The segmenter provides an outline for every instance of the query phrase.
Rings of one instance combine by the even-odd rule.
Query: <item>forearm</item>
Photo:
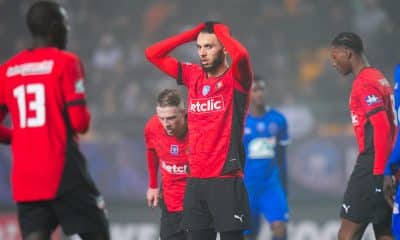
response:
[[[384,173],[385,165],[389,156],[390,151],[391,147],[391,138],[392,138],[391,134],[389,121],[384,111],[380,111],[369,118],[371,122],[373,129],[373,138],[375,154],[373,173],[375,175],[380,175]]]
[[[385,170],[384,174],[388,176],[393,175],[399,170],[400,166],[400,140],[397,136],[395,144],[393,148],[388,161],[386,164]]]
[[[222,44],[229,54],[232,60],[232,69],[235,76],[238,80],[245,80],[250,81],[252,78],[252,71],[249,54],[246,48],[237,40],[230,35],[228,27],[222,24],[214,24],[214,31],[218,39]]]
[[[71,106],[68,106],[68,112],[71,125],[71,126],[75,133],[86,133],[88,130],[90,126],[90,122],[91,116],[89,111],[86,106],[87,105],[75,105]]]
[[[170,56],[169,57],[169,53],[177,47],[188,42],[193,41],[197,38],[198,33],[204,28],[204,24],[200,24],[194,28],[154,44],[145,50],[145,54],[148,60],[156,66],[162,71],[174,78],[177,78],[178,76],[179,63],[178,60]]]
[[[149,182],[149,188],[153,188],[153,189],[158,187],[158,181],[157,176],[159,164],[158,157],[156,153],[152,150],[151,149],[147,149],[147,160],[148,164]]]

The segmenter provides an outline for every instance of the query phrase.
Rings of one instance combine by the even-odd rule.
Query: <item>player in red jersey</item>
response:
[[[245,115],[247,111],[249,91],[253,75],[248,52],[239,42],[230,35],[228,27],[220,23],[207,22],[203,23],[192,29],[157,43],[146,49],[145,53],[148,60],[167,74],[176,79],[179,84],[184,84],[188,90],[188,118],[190,151],[189,156],[189,176],[185,193],[183,221],[184,228],[188,230],[188,238],[194,240],[216,239],[216,232],[220,232],[221,240],[229,240],[243,239],[243,230],[249,227],[249,214],[247,193],[243,185],[242,172],[245,157],[242,139]],[[200,65],[180,62],[168,54],[179,45],[196,40],[197,52],[200,58]],[[231,65],[228,64],[227,55],[231,58]]]
[[[340,240],[346,240],[361,239],[367,225],[372,222],[376,238],[380,240],[392,239],[391,234],[391,209],[385,201],[382,188],[384,168],[392,147],[395,136],[396,122],[394,111],[393,95],[390,85],[381,72],[377,69],[369,66],[363,51],[363,43],[358,35],[348,32],[342,32],[332,41],[331,57],[335,68],[343,75],[353,74],[355,76],[349,102],[351,117],[359,149],[359,153],[356,164],[351,175],[342,203],[341,218],[341,224],[338,236]]]
[[[48,240],[57,225],[61,225],[66,235],[79,234],[84,240],[109,240],[108,222],[105,215],[104,201],[88,173],[84,157],[78,147],[78,133],[84,133],[89,129],[90,115],[85,103],[84,75],[83,68],[79,59],[75,54],[65,51],[68,29],[65,10],[56,3],[48,1],[40,1],[34,3],[29,9],[26,16],[26,21],[33,39],[32,47],[22,51],[10,59],[0,67],[0,105],[2,109],[7,109],[11,115],[12,125],[12,147],[13,161],[11,178],[13,198],[17,202],[18,218],[24,240]]]
[[[152,116],[145,126],[145,133],[144,133],[147,150],[147,155],[149,174],[149,187],[147,193],[147,200],[149,207],[157,207],[160,198],[160,206],[162,210],[160,232],[161,240],[183,240],[187,238],[181,226],[184,194],[186,183],[188,163],[187,155],[188,149],[188,141],[186,112],[180,95],[177,90],[166,89],[159,94],[157,98],[156,115]],[[161,173],[161,195],[160,197],[157,179],[158,168]]]

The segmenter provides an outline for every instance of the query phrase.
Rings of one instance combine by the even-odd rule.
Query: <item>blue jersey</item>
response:
[[[397,170],[399,170],[400,166],[400,139],[399,135],[397,135],[396,142],[386,166],[384,175],[394,175]],[[400,101],[400,64],[398,64],[395,69],[394,74],[394,79],[395,83],[394,90],[394,99],[395,105],[394,107],[396,123],[398,127],[398,131],[400,130],[399,127]]]
[[[244,174],[244,179],[247,189],[249,190],[262,188],[269,183],[273,183],[279,180],[279,167],[281,164],[286,162],[286,146],[289,142],[287,122],[284,116],[276,110],[268,108],[263,116],[255,116],[248,114],[245,124],[244,136],[243,138],[246,154],[246,162]]]

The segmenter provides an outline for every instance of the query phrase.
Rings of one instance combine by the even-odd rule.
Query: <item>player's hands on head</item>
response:
[[[157,188],[148,188],[146,196],[148,205],[148,207],[152,207],[153,208],[158,206],[159,196],[159,189]]]
[[[385,199],[392,208],[393,208],[395,193],[395,187],[394,180],[392,176],[384,176],[383,188],[384,192]]]

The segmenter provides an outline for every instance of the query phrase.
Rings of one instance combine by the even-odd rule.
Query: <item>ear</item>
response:
[[[225,47],[223,47],[223,51],[225,55],[228,55],[228,52]]]
[[[346,49],[346,53],[347,59],[351,59],[353,53],[352,50],[348,49]]]

